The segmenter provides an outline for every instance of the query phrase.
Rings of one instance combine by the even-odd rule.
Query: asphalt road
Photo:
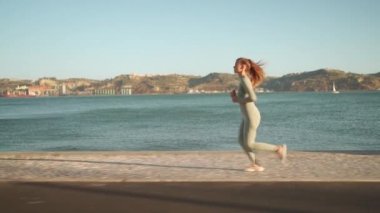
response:
[[[75,212],[90,212],[94,213],[103,212],[179,212],[183,213],[190,212],[216,212],[220,213],[227,212],[379,212],[380,206],[378,200],[380,196],[380,182],[318,182],[139,182],[116,183],[96,182],[0,182],[0,208],[2,213],[27,213],[56,212],[60,213]]]

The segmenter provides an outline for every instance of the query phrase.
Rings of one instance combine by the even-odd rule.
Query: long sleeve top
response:
[[[238,97],[238,102],[241,104],[245,104],[249,102],[254,102],[254,104],[257,100],[256,94],[255,93],[251,82],[249,78],[250,77],[243,75],[245,76],[240,76],[240,83],[239,85],[237,97]]]

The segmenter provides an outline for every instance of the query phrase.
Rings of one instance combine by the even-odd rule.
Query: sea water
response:
[[[103,151],[186,150],[240,150],[237,139],[241,116],[238,105],[232,103],[228,94],[206,94],[192,95],[184,94],[182,95],[143,95],[121,96],[63,97],[33,98],[0,98],[0,151]],[[291,150],[380,150],[380,92],[350,92],[337,94],[327,93],[311,93],[268,93],[258,94],[257,106],[261,112],[261,123],[258,130],[257,141],[278,144],[287,144]]]

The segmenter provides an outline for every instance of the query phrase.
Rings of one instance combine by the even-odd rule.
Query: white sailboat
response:
[[[337,89],[336,91],[335,82],[333,82],[333,88],[332,93],[336,94],[340,93]]]

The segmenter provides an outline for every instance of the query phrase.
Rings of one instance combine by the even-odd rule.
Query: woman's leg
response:
[[[245,121],[244,126],[244,138],[243,142],[247,148],[246,147],[248,156],[249,154],[250,160],[252,157],[250,156],[254,156],[252,162],[255,163],[259,163],[255,159],[254,150],[260,150],[265,151],[276,152],[279,156],[280,159],[286,159],[287,152],[287,148],[286,145],[275,145],[267,143],[260,142],[256,142],[257,126],[255,123]]]
[[[276,145],[270,144],[268,143],[256,142],[252,142],[249,146],[251,149],[267,151],[271,151],[275,152],[280,148]]]
[[[257,163],[257,162],[254,151],[255,151],[251,146],[250,148],[251,141],[255,142],[254,141],[256,137],[256,130],[249,121],[246,120],[244,123],[243,130],[243,140],[244,146],[245,146],[247,151],[246,151],[248,156],[253,164]]]
[[[253,165],[245,171],[264,171],[264,167],[260,166],[255,156],[254,150],[262,150],[276,152],[282,160],[286,158],[286,146],[281,146],[273,145],[268,143],[256,142],[257,129],[260,123],[261,119],[260,113],[256,107],[257,106],[251,107],[245,107],[246,112],[242,123],[240,127],[239,141],[241,145],[247,154]]]
[[[254,150],[273,151],[274,152],[278,150],[280,148],[276,145],[271,144],[267,143],[257,142],[256,141],[257,128],[259,127],[261,120],[260,112],[258,110],[256,106],[247,108],[248,116],[249,121],[246,123],[249,123],[249,126],[247,130],[248,131],[247,136],[248,137],[246,143],[248,147],[252,150]]]
[[[247,153],[249,158],[251,159],[252,165],[248,168],[245,170],[250,172],[255,171],[260,171],[258,172],[264,171],[265,168],[259,165],[259,163],[255,156],[254,150],[256,150],[254,148],[250,146],[253,143],[253,145],[256,137],[256,130],[255,126],[250,123],[251,122],[246,122],[244,126],[244,142],[248,149]]]
[[[254,165],[255,162],[255,155],[252,151],[248,146],[245,139],[246,137],[245,126],[245,122],[243,119],[240,125],[239,132],[239,138],[238,136],[239,143],[250,160]]]

